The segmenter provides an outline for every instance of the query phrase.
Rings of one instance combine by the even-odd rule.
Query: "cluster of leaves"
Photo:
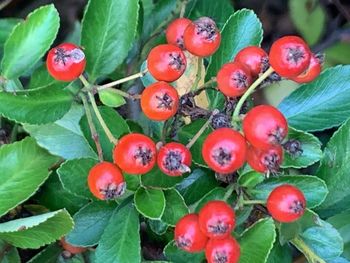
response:
[[[204,254],[189,254],[178,249],[173,242],[173,227],[179,219],[190,211],[198,211],[208,200],[223,199],[227,191],[215,178],[214,174],[206,166],[200,154],[202,142],[211,129],[206,130],[191,149],[194,163],[192,172],[183,178],[165,176],[157,168],[141,177],[126,175],[127,193],[119,202],[102,202],[95,199],[88,190],[86,178],[91,167],[98,162],[95,146],[83,108],[75,97],[81,83],[59,83],[49,76],[41,60],[55,39],[59,28],[59,16],[53,4],[36,9],[23,21],[12,19],[0,19],[1,72],[0,115],[17,123],[30,135],[21,141],[0,147],[0,217],[0,262],[20,262],[17,248],[37,248],[50,244],[32,259],[32,263],[62,261],[61,249],[54,241],[64,236],[73,245],[98,248],[87,252],[85,257],[78,255],[69,260],[73,262],[143,262],[140,231],[144,240],[165,245],[163,259],[170,262],[202,262]],[[277,224],[269,217],[257,217],[251,206],[237,210],[237,238],[241,247],[241,263],[292,262],[292,244],[305,255],[310,262],[350,262],[349,228],[350,224],[350,193],[348,189],[350,163],[350,65],[333,67],[324,71],[313,83],[302,85],[282,101],[278,107],[286,117],[291,127],[288,137],[301,141],[303,152],[298,158],[286,154],[281,176],[268,179],[246,167],[238,171],[237,187],[243,189],[253,198],[265,200],[273,188],[284,183],[296,185],[306,196],[308,209],[302,219],[292,224]],[[177,14],[179,7],[175,0],[158,1],[155,5],[152,0],[89,0],[81,26],[70,40],[84,47],[87,60],[87,74],[92,82],[116,77],[127,68],[139,69],[151,47],[164,41],[164,36],[159,33],[173,13]],[[252,10],[234,10],[229,1],[193,0],[186,7],[186,17],[195,18],[205,15],[214,18],[223,33],[221,47],[207,62],[204,79],[213,78],[223,64],[233,59],[239,50],[249,45],[260,45],[263,33],[261,23]],[[138,123],[122,118],[113,108],[121,105],[124,101],[113,92],[99,97],[105,105],[98,108],[115,138],[134,131],[147,133],[157,141],[160,137],[163,123],[156,123],[140,117]],[[177,139],[186,144],[206,121],[200,119],[181,127]],[[112,161],[112,146],[94,115],[94,120],[103,150],[105,160]],[[222,95],[212,90],[205,95],[209,108],[221,108],[223,103]],[[336,127],[336,131],[324,147],[313,133]],[[185,72],[186,80],[197,65],[194,61]],[[189,86],[185,80],[175,83],[180,90]],[[29,84],[24,88],[21,83],[21,77],[30,77]],[[153,81],[147,74],[142,80],[145,84]],[[18,206],[27,212],[25,217],[18,212]],[[230,203],[236,202],[237,196],[232,196]]]

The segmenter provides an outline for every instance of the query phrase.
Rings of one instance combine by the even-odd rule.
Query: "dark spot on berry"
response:
[[[238,71],[233,74],[232,79],[234,82],[236,87],[240,89],[244,89],[248,87],[249,84],[247,79],[249,78],[243,73],[239,71]]]
[[[172,171],[176,171],[180,169],[182,165],[182,155],[180,152],[176,151],[169,151],[166,156],[165,158],[164,165],[165,166],[167,170]]]
[[[214,261],[216,263],[226,263],[228,262],[228,258],[225,251],[217,251],[215,252]]]
[[[219,234],[224,234],[228,231],[229,227],[226,223],[219,220],[213,225],[209,225],[208,228],[210,229],[208,229],[210,233]]]
[[[305,207],[304,203],[298,200],[294,200],[290,206],[289,208],[293,213],[298,214],[302,214],[304,211]]]
[[[215,151],[212,156],[214,159],[220,166],[224,166],[231,162],[232,156],[230,152],[225,149],[221,147],[218,148],[220,149],[215,150]]]
[[[54,61],[56,64],[61,63],[64,65],[66,65],[67,60],[71,57],[70,53],[65,50],[66,49],[60,48],[56,48],[55,50],[55,54]]]
[[[184,49],[184,39],[182,35],[181,37],[177,38],[176,41],[177,45],[182,49]]]
[[[201,35],[201,37],[209,41],[213,41],[217,38],[218,34],[218,30],[214,21],[211,19],[207,17],[202,17],[195,21],[196,30],[195,30],[197,35]]]
[[[142,147],[140,145],[134,155],[134,158],[136,161],[144,166],[148,165],[152,160],[153,159],[153,155],[152,151],[148,148],[146,147]]]
[[[118,184],[112,183],[107,186],[106,189],[100,189],[100,193],[103,195],[105,200],[108,200],[115,199],[121,196],[125,193],[126,185],[126,183],[125,182]]]
[[[180,249],[186,248],[191,246],[192,244],[191,240],[183,236],[179,236],[177,240],[175,242],[177,247],[182,248]]]
[[[168,110],[171,110],[173,105],[172,106],[173,102],[173,100],[166,92],[162,97],[158,96],[155,97],[157,98],[159,102],[157,108],[164,108]]]
[[[213,115],[211,122],[211,127],[212,125],[213,129],[218,129],[224,127],[231,127],[231,121],[229,117],[226,114],[220,113]]]
[[[269,139],[269,142],[273,144],[281,144],[285,136],[284,135],[284,129],[281,127],[277,126],[275,130],[271,131],[268,135]]]
[[[283,147],[287,153],[288,153],[294,158],[299,157],[303,152],[302,146],[300,141],[293,139],[291,139],[289,140],[283,144]]]
[[[173,52],[174,53],[169,53],[169,64],[171,67],[171,68],[176,70],[181,71],[185,69],[185,63],[183,59],[179,53]]]
[[[221,173],[215,173],[215,177],[217,180],[225,183],[230,184],[236,181],[235,180],[236,173],[223,174]]]
[[[266,167],[267,171],[273,173],[277,173],[280,167],[280,161],[281,161],[279,156],[275,153],[271,153],[263,156],[262,161],[263,165]]]
[[[299,61],[305,58],[305,54],[301,47],[297,46],[293,48],[288,48],[287,61],[292,61],[296,66],[299,62]]]

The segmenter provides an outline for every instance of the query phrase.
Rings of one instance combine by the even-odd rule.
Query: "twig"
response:
[[[350,14],[347,10],[341,3],[339,0],[331,0],[335,6],[336,6],[338,10],[349,23],[350,21]]]
[[[0,10],[4,9],[4,8],[12,2],[12,0],[5,0],[1,3],[0,4]]]

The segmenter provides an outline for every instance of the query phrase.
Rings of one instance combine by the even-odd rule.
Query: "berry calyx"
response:
[[[210,56],[216,52],[219,47],[221,40],[221,35],[219,30],[217,27],[215,22],[211,19],[207,17],[202,17],[189,24],[185,30],[184,35],[184,44],[186,49],[191,53],[197,56],[201,57],[205,57]]]
[[[180,176],[184,173],[189,172],[192,160],[192,156],[188,148],[186,148],[183,144],[175,142],[171,142],[162,146],[159,150],[157,157],[157,162],[158,166],[162,172],[170,176]]]
[[[310,62],[311,56],[311,52],[308,46],[302,38],[295,36],[285,36],[275,41],[271,47],[269,55],[269,60],[270,64],[275,71],[281,76],[287,78],[295,77],[303,73],[308,67]]]
[[[80,47],[74,44],[70,43],[63,43],[58,46],[51,49],[48,53],[46,61],[47,69],[51,76],[57,80],[62,81],[69,82],[74,80],[78,78],[83,72],[85,68],[86,62],[85,54]]]
[[[308,67],[303,73],[295,77],[291,77],[290,79],[298,83],[307,83],[312,81],[318,77],[322,69],[320,60],[313,54],[312,54],[309,66]]]
[[[114,162],[125,172],[131,174],[143,174],[148,172],[152,169],[155,164],[156,160],[156,146],[154,142],[148,137],[142,134],[136,133],[132,133],[124,136],[119,140],[115,147],[113,151]]]
[[[228,237],[224,239],[213,239],[209,240],[205,249],[205,253],[208,263],[236,263],[239,261],[240,255],[240,247],[237,241],[232,237]]]
[[[219,71],[217,75],[217,84],[220,91],[225,95],[229,97],[234,97],[241,96],[249,87],[252,83],[253,80],[250,71],[247,67],[242,64],[238,62],[230,62],[232,63],[227,63],[223,65],[223,66]]]
[[[263,70],[266,63],[268,63],[268,55],[262,48],[255,46],[249,46],[245,48],[244,48],[238,52],[233,62],[237,62],[244,65],[248,68],[249,68],[251,73],[254,78],[258,76]]]
[[[163,44],[155,47],[151,50],[148,56],[147,61],[147,66],[150,73],[154,78],[160,81],[172,82],[176,80],[181,77],[185,70],[187,64],[186,59],[184,54],[180,48],[174,45],[168,44]]]
[[[216,172],[224,174],[232,173],[242,166],[246,159],[247,144],[243,136],[238,132],[232,129],[228,128],[219,128],[208,135],[203,144],[202,151],[202,155],[204,160],[208,166]]]
[[[281,146],[271,146],[270,148],[266,149],[262,149],[256,148],[253,146],[249,146],[248,148],[247,159],[248,164],[256,171],[262,173],[277,173],[283,160],[283,150]]]
[[[216,200],[214,201],[210,201],[206,204],[202,208],[199,213],[199,224],[202,231],[204,233],[210,238],[224,238],[230,235],[231,232],[235,226],[235,215],[234,211],[227,203],[223,201]]]
[[[201,232],[199,225],[198,216],[197,214],[188,214],[181,218],[177,223],[175,227],[174,235],[175,243],[179,248],[189,252],[198,252],[204,249],[207,243],[208,238],[205,234]]]
[[[306,202],[304,194],[296,187],[292,185],[285,184],[277,187],[271,192],[267,200],[267,208],[272,217],[276,220],[280,222],[289,223],[297,220],[304,214],[306,207]]]
[[[177,90],[169,84],[165,82],[155,82],[144,89],[142,93],[140,102],[142,111],[149,119],[157,121],[163,121],[168,119],[174,116],[178,110],[179,102],[179,98]]]
[[[99,199],[104,200],[116,199],[124,194],[126,186],[126,184],[122,173],[118,167],[112,163],[106,162],[101,162],[92,167],[89,172],[88,179],[88,185],[90,190],[93,195]]]
[[[71,245],[72,244],[67,243],[64,237],[62,237],[59,242],[63,249],[73,255],[82,253],[86,251],[87,249],[83,247],[79,247]]]
[[[272,146],[281,144],[283,140],[286,136],[288,132],[288,125],[287,121],[283,115],[279,110],[272,106],[268,105],[260,105],[253,108],[248,112],[243,121],[243,131],[246,138],[250,144],[257,148],[263,149],[267,149]]]
[[[175,45],[182,49],[184,49],[184,39],[183,41],[184,32],[188,25],[192,22],[190,19],[184,18],[178,18],[174,20],[168,25],[168,26],[165,33],[167,41],[170,44]]]

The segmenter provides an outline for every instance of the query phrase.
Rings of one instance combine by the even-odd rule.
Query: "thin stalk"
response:
[[[231,183],[233,184],[230,184],[227,188],[227,190],[223,198],[223,202],[224,201],[226,202],[232,194],[235,189],[235,184]]]
[[[79,78],[83,84],[86,89],[88,89],[92,86],[91,85],[83,75],[80,75]]]
[[[130,94],[124,91],[118,89],[110,88],[104,88],[106,89],[102,89],[104,90],[112,92],[122,96],[123,97],[133,100],[138,99],[140,99],[141,96],[137,94],[133,95]],[[100,90],[99,88],[98,90]]]
[[[186,0],[182,0],[180,12],[179,17],[182,18],[183,18],[185,13],[186,7],[188,1]]]
[[[307,259],[309,263],[326,263],[326,261],[321,258],[298,236],[291,240],[291,243],[300,251],[304,254]]]
[[[139,78],[144,76],[148,71],[148,69],[145,69],[145,70],[132,75],[115,81],[102,85],[97,88],[98,91],[113,87],[117,85],[121,84],[125,82]]]
[[[259,204],[264,205],[266,204],[266,201],[264,200],[243,200],[242,203],[244,205],[255,205]]]

